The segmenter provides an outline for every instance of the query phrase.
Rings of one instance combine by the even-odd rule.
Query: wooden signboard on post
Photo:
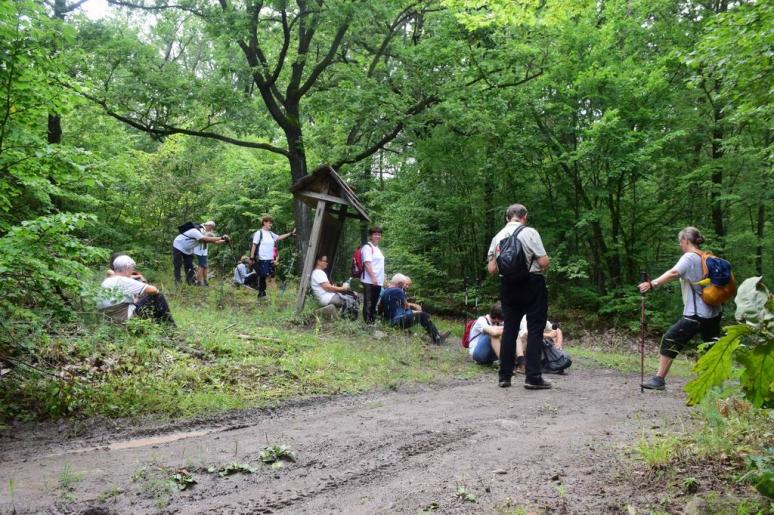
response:
[[[315,258],[319,252],[327,254],[330,268],[334,262],[346,218],[354,218],[371,222],[364,207],[353,191],[330,166],[321,166],[312,173],[296,182],[290,189],[295,197],[316,210],[303,262],[296,304],[296,314],[300,313],[303,309],[311,274],[315,266]],[[332,272],[329,268],[326,273]]]

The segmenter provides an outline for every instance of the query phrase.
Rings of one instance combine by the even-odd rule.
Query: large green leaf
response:
[[[712,387],[722,384],[731,374],[733,353],[740,345],[742,336],[750,332],[750,328],[744,325],[736,325],[725,328],[726,334],[715,343],[706,354],[700,358],[694,368],[698,376],[683,387],[688,395],[688,403],[692,405],[700,402],[707,394]]]
[[[745,323],[753,327],[758,328],[765,326],[774,322],[774,313],[768,310],[766,306],[770,297],[770,293],[762,281],[762,277],[752,277],[747,279],[739,286],[735,301],[737,307],[735,315],[736,319],[741,323]]]
[[[774,341],[770,341],[766,344],[754,347],[737,354],[736,358],[745,368],[740,380],[747,399],[757,407],[774,407]]]

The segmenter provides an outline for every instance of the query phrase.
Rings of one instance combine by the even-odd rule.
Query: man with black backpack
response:
[[[487,270],[492,274],[499,274],[501,281],[501,299],[504,318],[504,325],[500,353],[499,387],[511,387],[511,378],[514,372],[516,343],[521,318],[526,315],[527,319],[528,337],[526,353],[526,370],[525,389],[549,389],[553,385],[542,378],[542,336],[547,317],[547,293],[544,274],[550,264],[540,236],[535,229],[527,227],[528,216],[526,207],[518,203],[507,207],[505,215],[506,225],[492,240],[489,248]]]
[[[185,267],[187,284],[191,285],[196,284],[193,263],[193,254],[195,249],[202,243],[226,244],[230,241],[228,235],[219,236],[205,236],[203,230],[203,226],[192,222],[188,222],[178,227],[179,235],[173,240],[173,256],[174,278],[176,283],[181,283],[181,266]]]

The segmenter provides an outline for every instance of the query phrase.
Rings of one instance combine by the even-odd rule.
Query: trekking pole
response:
[[[645,294],[641,292],[641,310],[640,333],[640,343],[641,365],[641,393],[644,393],[644,389],[643,385],[644,381],[644,364],[645,342]],[[640,278],[640,283],[648,281],[648,275],[646,271],[641,271]]]

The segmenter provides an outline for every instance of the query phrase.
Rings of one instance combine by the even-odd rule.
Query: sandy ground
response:
[[[496,372],[476,380],[436,385],[403,387],[396,391],[310,400],[276,409],[239,411],[218,418],[131,427],[102,422],[12,428],[0,434],[0,512],[51,513],[418,513],[426,510],[441,513],[628,513],[629,507],[642,508],[655,501],[659,493],[642,488],[642,477],[628,451],[643,435],[685,429],[691,422],[678,382],[671,382],[669,392],[639,392],[637,377],[606,369],[580,368],[565,376],[551,376],[556,388],[549,391],[526,391],[518,381],[509,390],[496,387]],[[277,470],[261,463],[259,452],[268,443],[290,445],[298,459]],[[163,479],[181,467],[191,473],[197,484],[183,491],[171,491]],[[236,461],[253,466],[256,472],[221,477],[206,470]],[[476,500],[458,495],[461,488]]]

